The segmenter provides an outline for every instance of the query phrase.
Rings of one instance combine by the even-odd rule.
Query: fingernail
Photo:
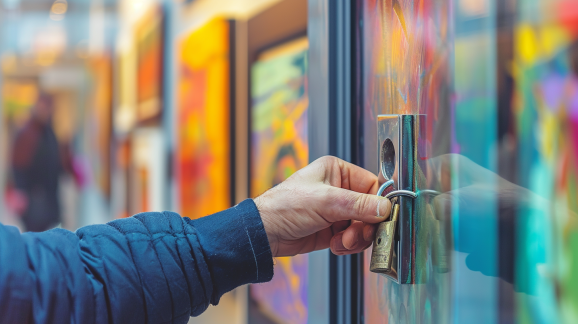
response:
[[[343,253],[349,250],[345,248],[342,249],[340,248],[336,249],[333,249],[334,253]]]
[[[358,242],[358,240],[357,236],[356,236],[353,242],[349,247],[345,246],[345,243],[344,246],[347,250],[351,250],[355,247]]]
[[[368,242],[373,240],[374,231],[374,227],[370,225],[365,225],[365,226],[363,233],[364,239],[367,243]]]
[[[377,206],[377,217],[380,218],[384,218],[389,216],[391,206],[391,202],[386,198],[379,198]]]
[[[344,253],[349,250],[343,245],[342,239],[342,235],[338,234],[333,238],[331,244],[330,242],[331,248],[331,249],[335,254],[340,253]]]
[[[331,249],[334,254],[341,254],[345,253],[350,250],[346,248],[341,244],[335,244]]]

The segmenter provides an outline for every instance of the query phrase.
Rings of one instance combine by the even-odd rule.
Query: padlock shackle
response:
[[[389,187],[394,185],[394,180],[389,180],[387,181],[381,185],[379,189],[378,188],[377,196],[382,196],[384,191]]]
[[[385,194],[385,198],[391,199],[395,197],[404,196],[416,199],[418,195],[414,192],[406,190],[397,190],[391,192],[386,195]]]

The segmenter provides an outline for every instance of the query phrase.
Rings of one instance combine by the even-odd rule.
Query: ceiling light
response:
[[[57,15],[62,15],[66,13],[68,5],[67,6],[67,1],[63,0],[56,0],[53,4],[51,8],[51,13]]]

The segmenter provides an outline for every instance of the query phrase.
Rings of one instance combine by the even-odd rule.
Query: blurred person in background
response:
[[[70,170],[70,156],[68,148],[59,144],[52,126],[52,119],[54,112],[54,104],[52,96],[46,93],[40,93],[36,103],[32,110],[30,118],[17,133],[12,148],[11,160],[12,182],[12,198],[14,210],[20,216],[27,231],[39,232],[47,230],[56,226],[61,222],[61,211],[59,199],[59,177],[62,170]]]

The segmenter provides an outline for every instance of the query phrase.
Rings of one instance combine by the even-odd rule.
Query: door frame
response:
[[[361,126],[363,121],[362,98],[356,94],[362,93],[361,74],[361,38],[359,37],[361,28],[361,2],[344,0],[309,0],[308,34],[310,46],[309,57],[309,91],[310,95],[309,120],[309,152],[311,161],[325,155],[332,155],[357,165],[363,165],[362,154],[363,150]],[[346,324],[363,323],[363,253],[347,256],[335,256],[329,251],[319,251],[310,257],[309,274],[309,322]]]

